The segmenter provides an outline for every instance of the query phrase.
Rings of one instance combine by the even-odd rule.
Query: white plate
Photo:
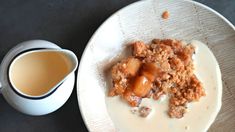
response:
[[[123,55],[117,54],[124,49],[125,45],[134,40],[142,40],[147,42],[154,38],[175,38],[188,41],[195,40],[199,40],[207,44],[210,49],[212,50],[220,64],[221,69],[224,76],[223,80],[227,81],[228,85],[235,86],[235,82],[231,80],[235,78],[235,69],[235,61],[231,61],[231,57],[235,58],[235,37],[234,26],[222,16],[213,10],[203,5],[196,2],[184,0],[150,0],[146,1],[140,1],[132,4],[118,11],[104,22],[95,33],[90,40],[83,54],[79,68],[77,82],[77,93],[80,110],[86,125],[90,131],[119,131],[120,127],[117,126],[109,115],[106,104],[107,89],[109,88],[108,76],[107,71],[114,62],[117,57],[119,58]],[[209,109],[210,113],[206,116],[204,121],[198,120],[197,127],[197,131],[206,131],[210,126],[214,120],[220,108],[222,90],[220,88],[213,97],[217,97],[211,105],[216,107]],[[164,21],[161,17],[162,12],[166,10],[170,11],[170,18]],[[170,122],[181,122],[182,120],[169,119]],[[200,111],[196,114],[201,115]],[[120,131],[128,131],[120,129]],[[227,110],[223,112],[226,114]],[[230,128],[226,130],[231,130],[231,126]],[[195,114],[192,111],[191,114]]]

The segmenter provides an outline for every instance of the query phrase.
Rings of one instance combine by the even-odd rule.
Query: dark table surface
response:
[[[134,0],[59,0],[0,0],[0,59],[2,60],[4,56],[8,51],[10,49],[18,43],[26,40],[35,39],[44,39],[55,43],[64,48],[68,48],[75,52],[79,59],[80,59],[84,49],[89,39],[102,22],[117,10],[129,4],[134,2]],[[72,94],[72,95],[65,105],[55,112],[44,116],[37,117],[25,115],[16,111],[9,105],[6,102],[2,96],[0,96],[0,132],[45,132],[82,132],[87,130],[82,119],[79,109],[76,94],[76,86]],[[196,0],[205,4],[214,9],[223,15],[235,25],[235,0]]]

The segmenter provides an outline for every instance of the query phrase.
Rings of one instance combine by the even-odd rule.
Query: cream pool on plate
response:
[[[205,88],[206,96],[203,97],[197,102],[190,103],[186,106],[188,107],[188,111],[183,118],[179,119],[173,119],[169,117],[167,113],[168,109],[169,97],[164,95],[160,100],[155,100],[147,98],[142,99],[140,106],[149,106],[152,110],[147,118],[143,118],[137,115],[132,113],[132,108],[128,104],[118,97],[113,97],[111,98],[107,96],[105,97],[107,110],[111,118],[114,123],[117,130],[124,131],[129,131],[142,132],[147,130],[149,132],[154,132],[157,130],[161,132],[169,132],[167,131],[181,132],[187,131],[194,132],[198,132],[202,130],[204,126],[201,124],[206,124],[210,120],[215,120],[207,116],[211,113],[211,108],[216,110],[213,114],[219,111],[221,106],[221,101],[220,101],[222,90],[221,72],[217,61],[215,57],[208,47],[203,43],[194,39],[191,43],[195,48],[196,53],[193,58],[194,58],[195,73],[196,75],[202,83],[204,88]],[[213,104],[215,97],[219,104]],[[218,95],[214,93],[221,93]]]

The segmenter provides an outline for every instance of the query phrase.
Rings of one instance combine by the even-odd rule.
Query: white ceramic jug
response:
[[[74,86],[75,80],[75,73],[74,73],[78,65],[78,61],[76,55],[71,51],[62,49],[58,46],[50,42],[43,40],[32,40],[24,42],[23,42],[19,44],[13,48],[7,53],[2,61],[0,68],[0,80],[1,92],[4,97],[9,104],[19,111],[29,115],[42,115],[50,113],[56,110],[62,106],[67,100],[70,96],[72,92]],[[44,51],[53,51],[62,53],[68,58],[71,63],[72,67],[70,71],[58,84],[53,87],[46,93],[42,95],[38,96],[33,96],[25,94],[16,89],[11,83],[11,82],[9,78],[9,69],[13,61],[18,59],[19,57],[20,56],[25,55],[32,52],[42,52]]]

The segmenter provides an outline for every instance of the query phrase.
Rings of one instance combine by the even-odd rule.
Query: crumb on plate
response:
[[[152,109],[151,108],[146,106],[141,106],[143,107],[140,107],[139,111],[139,115],[142,117],[146,117],[151,113]]]
[[[169,13],[170,12],[166,10],[166,12],[165,10],[162,14],[162,18],[164,19],[168,19],[170,15]]]

